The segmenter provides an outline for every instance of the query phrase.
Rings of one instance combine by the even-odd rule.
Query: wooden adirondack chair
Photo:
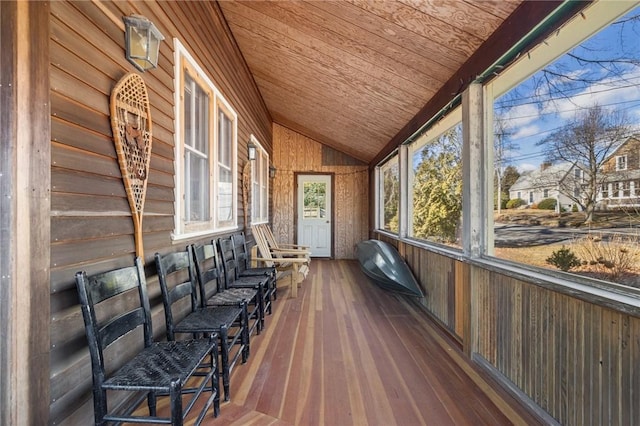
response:
[[[295,244],[288,244],[278,243],[270,227],[266,224],[259,224],[254,227],[263,235],[271,252],[277,256],[286,257],[304,255],[310,262],[311,258],[311,252],[309,247]]]
[[[308,252],[292,251],[287,251],[273,252],[270,248],[263,230],[262,226],[254,226],[252,229],[256,244],[252,249],[252,266],[256,267],[259,261],[266,266],[274,266],[276,269],[276,280],[279,281],[285,278],[289,280],[291,289],[290,296],[296,298],[298,287],[306,277],[309,271],[309,256]]]

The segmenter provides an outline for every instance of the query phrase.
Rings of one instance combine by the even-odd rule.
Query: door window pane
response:
[[[326,184],[321,182],[304,182],[303,186],[304,200],[304,209],[303,213],[305,218],[310,219],[318,218],[319,219],[327,217],[326,204]]]

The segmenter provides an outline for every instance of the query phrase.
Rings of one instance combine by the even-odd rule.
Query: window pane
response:
[[[209,189],[209,172],[208,159],[192,152],[186,152],[186,165],[185,169],[186,173],[185,180],[188,184],[187,186],[186,207],[187,211],[186,218],[187,222],[202,221],[208,221],[210,217],[209,213],[210,209],[209,198],[210,200]]]
[[[256,223],[268,221],[268,172],[269,156],[259,144],[254,141],[257,146],[256,159],[253,163],[252,172],[252,221]]]
[[[495,191],[501,193],[501,202],[495,205],[495,252],[496,256],[545,268],[566,270],[579,275],[594,277],[633,286],[640,286],[637,276],[640,259],[636,230],[640,223],[640,205],[631,184],[640,174],[640,57],[640,6],[631,11],[527,78],[494,101],[494,135],[497,179]],[[549,49],[552,44],[543,44],[539,49]],[[523,58],[521,64],[532,63],[528,58]],[[562,30],[551,37],[562,37]]]
[[[462,141],[462,127],[460,122],[434,138],[422,138],[415,142],[411,147],[410,194],[410,201],[412,208],[412,214],[409,235],[416,238],[459,246],[461,245],[459,235],[462,210],[462,163],[461,159]]]
[[[399,229],[399,220],[400,178],[398,157],[396,156],[381,167],[380,197],[381,201],[381,212],[382,228],[392,232],[397,233]]]
[[[231,222],[233,218],[233,192],[231,172],[229,170],[221,169],[220,172],[220,179],[218,185],[218,220],[220,224]]]
[[[218,115],[218,191],[217,198],[218,204],[217,209],[218,226],[227,226],[232,224],[234,216],[233,211],[233,184],[232,161],[231,154],[233,151],[233,132],[231,119],[221,110]]]
[[[184,130],[185,158],[184,171],[185,193],[185,222],[201,222],[210,220],[210,201],[209,138],[209,116],[208,112],[210,99],[208,95],[187,73],[185,77],[184,100]]]
[[[209,96],[200,86],[196,86],[195,97],[195,116],[196,120],[195,125],[195,137],[193,143],[194,143],[193,148],[207,155],[209,154],[209,142],[210,144],[209,135],[209,110],[210,100]]]
[[[228,168],[232,167],[231,166],[232,130],[232,121],[223,111],[219,111],[219,120],[218,125],[219,133],[218,138],[219,142],[218,147],[218,162]]]

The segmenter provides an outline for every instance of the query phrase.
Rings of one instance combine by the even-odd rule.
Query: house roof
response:
[[[605,161],[608,161],[618,155],[618,151],[629,143],[633,141],[638,142],[640,142],[640,134],[635,134],[630,136],[623,140],[619,141],[617,145],[610,154]]]
[[[558,183],[564,179],[574,166],[574,163],[565,162],[534,170],[526,174],[521,175],[515,183],[511,186],[510,191],[522,191],[556,187]]]
[[[374,162],[411,136],[479,75],[487,70],[507,51],[564,2],[559,1],[533,2],[514,0],[462,1],[458,0],[428,1],[409,0],[387,1],[292,1],[220,1],[219,5],[260,91],[274,122],[366,162]]]

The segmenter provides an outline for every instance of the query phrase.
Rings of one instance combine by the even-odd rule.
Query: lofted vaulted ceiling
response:
[[[520,0],[473,1],[469,0],[389,0],[309,1],[289,0],[285,1],[220,1],[220,6],[250,69],[274,121],[293,130],[368,163],[374,159],[445,85],[459,71],[462,66],[520,4]]]

